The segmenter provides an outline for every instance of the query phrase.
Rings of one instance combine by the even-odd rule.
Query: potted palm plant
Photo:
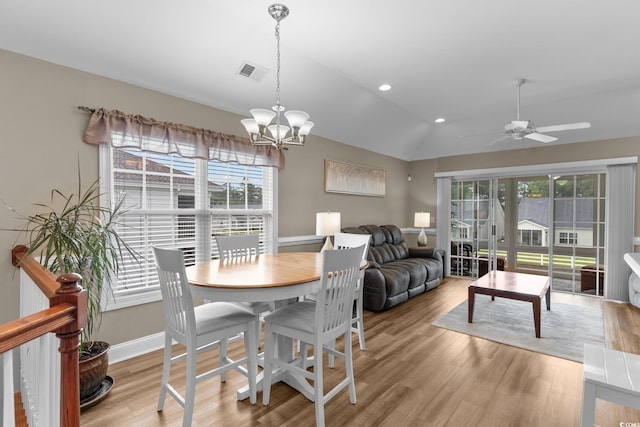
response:
[[[102,298],[108,295],[112,290],[125,257],[129,255],[135,259],[139,256],[122,238],[117,231],[118,222],[123,212],[122,199],[114,206],[99,206],[100,190],[98,179],[84,191],[79,178],[77,193],[68,195],[58,190],[52,190],[50,204],[35,204],[41,209],[41,213],[25,216],[25,224],[20,231],[26,235],[29,248],[27,254],[40,258],[40,262],[55,274],[70,272],[79,273],[82,277],[81,285],[86,289],[88,299],[87,322],[80,336],[80,391],[81,403],[95,401],[102,388],[107,393],[111,386],[102,384],[107,377],[108,355],[109,344],[94,340],[94,335],[99,328],[102,316]]]

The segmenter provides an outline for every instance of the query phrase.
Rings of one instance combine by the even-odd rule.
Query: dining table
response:
[[[186,268],[186,273],[192,295],[210,301],[246,302],[275,301],[276,309],[296,301],[299,297],[319,292],[323,260],[322,253],[308,252],[285,252],[245,257],[231,258],[223,261],[217,260],[196,263]],[[283,373],[277,368],[273,374],[272,384],[281,381],[296,389],[313,402],[313,389],[305,378],[288,372]],[[276,357],[289,361],[295,358],[293,340],[279,336],[276,346]],[[238,400],[243,400],[249,397],[248,385],[236,391]],[[263,376],[261,371],[257,377],[258,390],[262,389]],[[360,267],[362,276],[368,264],[364,259]]]

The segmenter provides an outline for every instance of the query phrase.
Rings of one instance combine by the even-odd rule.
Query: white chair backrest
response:
[[[362,259],[367,259],[368,248],[371,236],[368,234],[342,233],[334,233],[334,249],[342,249],[358,247],[364,245],[362,256]]]
[[[186,276],[183,251],[175,249],[162,249],[154,246],[153,249],[163,302],[165,321],[165,329],[167,333],[185,336],[190,332],[195,332],[195,316],[193,302]]]
[[[259,234],[248,234],[246,235],[220,236],[215,236],[216,242],[221,260],[225,260],[230,258],[245,257],[249,257],[253,255],[259,255],[260,251],[259,246]]]
[[[316,306],[315,321],[320,333],[330,333],[341,328],[350,328],[352,316],[353,298],[359,276],[359,269],[362,259],[362,247],[338,250],[323,251],[323,272],[321,278],[321,289],[318,295]]]

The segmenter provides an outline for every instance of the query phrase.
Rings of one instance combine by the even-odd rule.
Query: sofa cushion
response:
[[[379,226],[375,225],[365,225],[358,227],[363,231],[371,235],[371,239],[370,246],[380,246],[386,242],[386,238],[382,230]]]
[[[360,228],[372,236],[372,238],[369,249],[369,253],[371,257],[369,260],[382,264],[394,261],[408,258],[409,254],[409,250],[399,228],[393,225],[386,225],[382,226],[372,225],[363,225]]]
[[[395,261],[382,266],[383,270],[387,268],[398,269],[409,272],[409,280],[407,290],[418,288],[423,292],[424,290],[424,285],[427,278],[427,270],[422,262],[417,259],[405,259],[403,260]]]

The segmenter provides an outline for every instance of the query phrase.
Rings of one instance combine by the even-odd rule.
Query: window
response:
[[[155,245],[178,248],[184,251],[187,264],[218,258],[213,235],[256,233],[260,235],[261,252],[273,252],[274,232],[274,206],[273,199],[276,171],[274,167],[248,166],[211,160],[184,158],[176,154],[164,154],[142,151],[136,148],[124,148],[101,146],[101,176],[109,178],[105,193],[111,202],[123,197],[126,212],[123,216],[119,230],[124,239],[143,256],[141,260],[125,259],[123,271],[118,278],[117,287],[107,308],[118,308],[160,299],[160,295],[151,246]]]
[[[577,245],[578,243],[578,237],[577,233],[567,232],[560,232],[559,235],[559,244],[572,245]]]
[[[468,240],[469,238],[469,229],[465,227],[461,227],[456,230],[457,236],[458,239],[463,240]]]
[[[518,231],[518,245],[535,246],[542,246],[542,230],[532,230],[522,229]]]

